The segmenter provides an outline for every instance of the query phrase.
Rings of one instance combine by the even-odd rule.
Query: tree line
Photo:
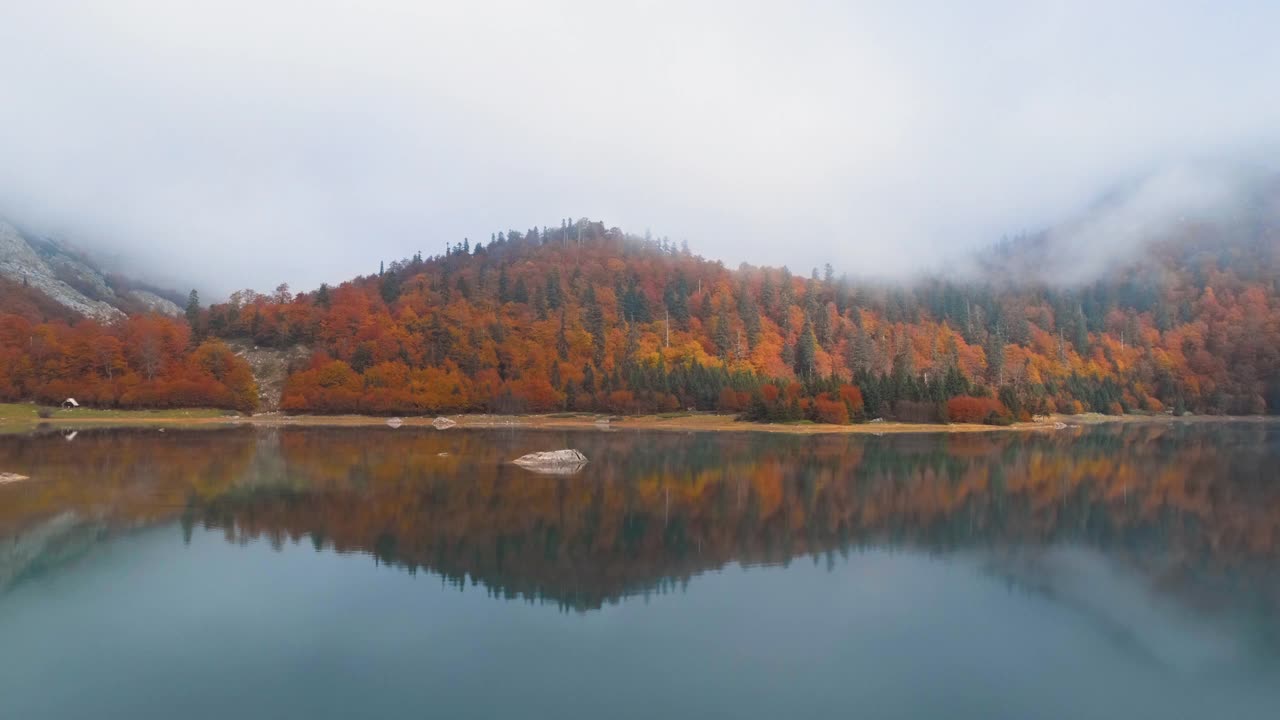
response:
[[[1245,229],[1186,228],[1162,239],[1140,260],[1114,268],[1099,280],[1072,287],[1000,280],[1001,271],[966,282],[939,278],[904,286],[852,281],[828,267],[803,277],[786,268],[730,267],[696,256],[685,243],[627,234],[598,222],[565,220],[557,227],[495,233],[486,243],[466,239],[429,258],[419,253],[338,285],[295,294],[284,284],[268,295],[246,290],[205,308],[194,295],[183,320],[139,316],[110,328],[58,316],[27,293],[7,289],[0,303],[5,397],[52,398],[68,389],[120,406],[199,400],[227,407],[251,407],[240,361],[219,341],[311,349],[308,359],[289,368],[281,405],[288,412],[428,413],[580,411],[626,413],[715,410],[767,421],[949,420],[955,414],[999,422],[1056,412],[1261,414],[1280,409],[1280,253],[1262,223],[1244,223]],[[1014,242],[992,251],[1005,261],[1027,250]]]

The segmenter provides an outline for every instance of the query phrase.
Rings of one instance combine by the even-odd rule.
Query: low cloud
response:
[[[379,260],[440,251],[449,242],[588,215],[629,230],[687,239],[698,252],[730,263],[785,264],[800,272],[827,262],[853,274],[901,278],[1009,234],[1091,216],[1071,232],[1078,256],[1064,259],[1069,271],[1086,275],[1148,220],[1157,224],[1216,198],[1215,181],[1184,170],[1200,158],[1274,158],[1280,95],[1270,91],[1280,52],[1271,36],[1280,8],[1168,3],[1147,5],[970,3],[906,7],[804,2],[782,9],[774,3],[402,2],[227,2],[194,6],[144,0],[98,3],[53,0],[0,10],[0,81],[6,109],[0,132],[0,213],[87,245],[165,284],[219,294],[247,284],[264,290],[284,280],[302,288],[375,270]],[[1125,206],[1094,214],[1099,192],[1132,184],[1134,177],[1154,177]]]
[[[1115,265],[1135,259],[1150,242],[1186,231],[1194,226],[1219,222],[1242,210],[1250,191],[1253,178],[1238,168],[1211,168],[1179,165],[1143,178],[1129,186],[1117,188],[1080,220],[1063,223],[1049,234],[1050,254],[1043,270],[1044,280],[1068,284],[1082,282],[1098,276]]]

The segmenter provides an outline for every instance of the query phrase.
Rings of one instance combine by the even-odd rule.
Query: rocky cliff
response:
[[[85,316],[106,322],[121,318],[126,314],[122,308],[135,309],[177,316],[183,311],[175,303],[149,291],[131,288],[117,288],[105,272],[93,265],[81,254],[59,242],[25,233],[10,223],[0,219],[0,277],[8,278],[39,290],[57,302]]]

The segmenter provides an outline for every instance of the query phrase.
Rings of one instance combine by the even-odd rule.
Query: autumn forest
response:
[[[55,403],[70,395],[101,407],[209,406],[251,412],[260,402],[251,367],[232,348],[248,346],[294,350],[279,404],[284,412],[381,414],[602,412],[619,414],[717,410],[751,420],[845,423],[885,418],[922,422],[1011,422],[1054,412],[1264,414],[1280,409],[1280,237],[1265,222],[1223,227],[1187,225],[1152,244],[1138,260],[1116,265],[1092,282],[1068,286],[1008,279],[1034,260],[1041,237],[1006,242],[983,254],[974,280],[932,279],[901,285],[849,279],[829,267],[803,274],[744,265],[736,269],[697,256],[686,246],[579,219],[554,227],[497,233],[482,243],[465,240],[430,258],[420,253],[339,285],[294,294],[286,285],[267,295],[245,290],[206,308],[193,293],[184,318],[137,314],[111,324],[79,318],[29,288],[5,280],[0,286],[0,399]]]

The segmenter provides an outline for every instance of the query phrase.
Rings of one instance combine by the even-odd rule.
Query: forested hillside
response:
[[[394,262],[372,275],[294,296],[283,286],[272,296],[244,291],[200,314],[197,334],[249,338],[261,346],[305,344],[315,348],[311,361],[291,372],[282,405],[293,412],[430,413],[452,411],[542,412],[569,409],[625,413],[697,409],[744,413],[752,419],[846,422],[863,418],[999,421],[1049,412],[1128,412],[1267,413],[1280,407],[1280,238],[1275,225],[1252,220],[1231,226],[1186,224],[1152,245],[1140,261],[1112,269],[1095,282],[1070,288],[1019,282],[993,267],[1032,261],[1040,238],[1005,243],[985,257],[989,267],[981,281],[934,280],[903,287],[839,280],[831,268],[798,277],[785,269],[726,268],[663,240],[637,237],[584,220],[549,229],[501,232],[485,243],[460,242],[442,256]]]
[[[462,241],[440,256],[391,262],[376,273],[295,295],[284,285],[268,296],[247,290],[205,309],[193,294],[184,318],[139,313],[118,320],[86,319],[27,283],[0,279],[0,399],[56,402],[67,396],[108,407],[218,406],[249,411],[257,403],[251,368],[220,341],[243,338],[260,347],[294,347],[293,357],[310,357],[290,368],[280,404],[285,411],[328,413],[544,412],[574,410],[621,413],[717,410],[756,420],[809,420],[842,423],[880,417],[919,421],[1005,422],[1051,412],[1262,414],[1280,410],[1280,216],[1276,203],[1261,202],[1228,222],[1182,223],[1126,262],[1083,284],[1055,285],[1038,278],[1053,278],[1051,234],[1005,242],[981,255],[972,280],[935,279],[900,285],[849,280],[829,267],[803,275],[743,265],[734,271],[663,239],[632,236],[598,222],[565,220],[560,227],[498,233],[485,242]]]

